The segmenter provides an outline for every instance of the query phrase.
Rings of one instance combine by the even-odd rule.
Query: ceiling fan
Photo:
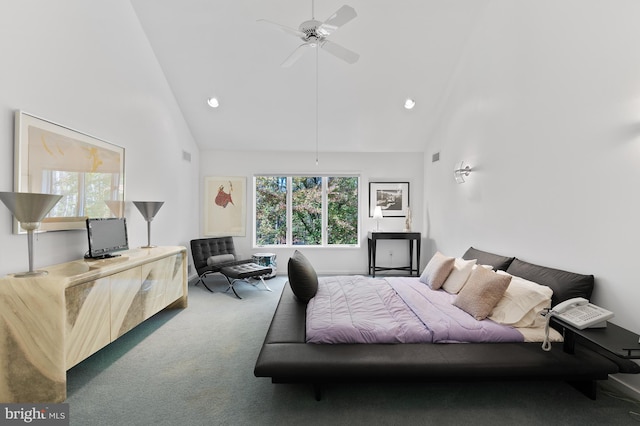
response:
[[[291,28],[265,19],[258,20],[258,22],[264,22],[276,26],[287,33],[294,35],[302,39],[305,42],[299,46],[294,51],[281,65],[283,67],[289,67],[293,64],[303,55],[306,50],[318,46],[340,59],[350,64],[356,63],[359,58],[358,54],[346,48],[327,39],[327,37],[342,26],[354,19],[357,15],[356,11],[351,7],[346,4],[339,9],[324,22],[316,21],[314,15],[314,5],[312,0],[312,19],[304,22],[299,25],[298,29]]]

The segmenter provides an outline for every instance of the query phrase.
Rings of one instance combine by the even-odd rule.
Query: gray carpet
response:
[[[267,282],[274,291],[268,292],[244,283],[236,286],[243,300],[236,299],[231,293],[224,293],[225,281],[221,276],[212,276],[206,281],[216,292],[212,294],[201,286],[189,285],[189,307],[183,310],[163,311],[67,372],[71,425],[355,425],[456,424],[491,425],[497,424],[540,425],[640,425],[640,406],[608,391],[600,392],[598,400],[592,401],[564,383],[532,382],[449,383],[398,385],[338,385],[324,387],[323,401],[315,402],[311,386],[302,385],[272,385],[270,379],[253,377],[253,367],[286,277],[277,277]]]

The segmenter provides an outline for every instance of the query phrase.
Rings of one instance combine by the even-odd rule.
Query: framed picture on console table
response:
[[[124,148],[75,130],[43,119],[21,111],[15,111],[15,124],[14,191],[19,192],[56,194],[64,196],[41,222],[38,231],[52,231],[78,229],[86,229],[86,217],[99,218],[124,217]],[[14,219],[13,233],[27,232],[20,228],[18,222]]]
[[[206,177],[204,186],[205,190],[204,198],[205,202],[204,223],[204,236],[246,236],[246,177]]]
[[[380,206],[384,217],[405,217],[410,204],[409,187],[409,182],[369,182],[369,217],[373,217],[374,211],[376,207]]]

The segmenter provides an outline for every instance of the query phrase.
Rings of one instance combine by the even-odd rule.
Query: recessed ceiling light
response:
[[[405,101],[404,105],[405,109],[409,109],[408,110],[412,109],[415,105],[416,103],[414,99],[409,98]]]
[[[207,102],[210,107],[215,108],[219,107],[219,102],[217,98],[216,97],[212,97],[208,99]]]

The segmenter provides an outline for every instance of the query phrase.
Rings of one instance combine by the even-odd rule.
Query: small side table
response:
[[[252,262],[262,266],[271,268],[271,272],[263,277],[269,279],[275,277],[277,272],[277,267],[276,254],[272,253],[256,253],[252,255]]]
[[[640,373],[640,365],[630,360],[635,359],[640,359],[640,350],[639,335],[612,323],[607,322],[607,327],[601,328],[589,328],[581,330],[570,325],[553,316],[552,321],[564,329],[564,339],[563,348],[565,352],[571,354],[575,353],[575,347],[576,341],[581,339],[594,345],[608,354],[610,359],[614,356],[616,362],[621,369],[620,373],[630,373],[635,374]]]
[[[408,271],[410,276],[414,274],[420,276],[420,260],[421,236],[421,232],[368,232],[368,273],[374,277],[376,271],[401,270]],[[408,240],[409,244],[409,265],[400,267],[384,267],[376,266],[377,240]],[[413,263],[414,243],[416,247],[416,259],[415,268]]]

